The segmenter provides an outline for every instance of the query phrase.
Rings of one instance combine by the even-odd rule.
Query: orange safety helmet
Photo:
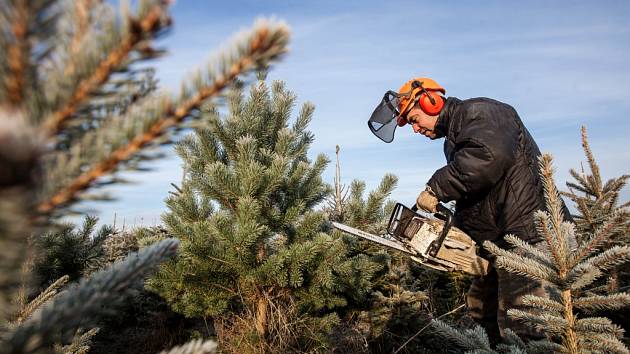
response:
[[[430,115],[438,115],[442,108],[443,108],[444,102],[441,98],[437,99],[429,92],[434,91],[438,91],[446,95],[446,90],[431,78],[415,78],[406,82],[398,91],[399,97],[398,111],[400,115],[397,120],[398,126],[403,126],[408,123],[404,115],[413,107],[413,103],[417,101],[424,112]]]

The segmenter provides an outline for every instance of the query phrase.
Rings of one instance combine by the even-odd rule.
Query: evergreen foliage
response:
[[[19,311],[13,316],[14,318],[9,324],[10,327],[14,327],[22,324],[26,320],[39,308],[46,303],[58,293],[60,289],[64,287],[69,282],[69,277],[66,275],[58,279],[37,295],[34,299],[27,303],[23,295],[19,301]]]
[[[553,182],[552,160],[550,155],[543,155],[540,159],[540,171],[545,191],[545,199],[548,212],[538,211],[535,216],[537,230],[544,240],[545,252],[511,235],[506,236],[506,240],[513,246],[512,250],[502,249],[488,241],[484,245],[496,258],[495,266],[510,272],[522,275],[546,283],[547,298],[527,294],[524,299],[527,310],[509,309],[507,315],[523,322],[545,334],[547,340],[525,344],[511,333],[507,337],[513,352],[536,351],[540,348],[557,348],[553,351],[568,353],[601,352],[628,353],[628,349],[621,341],[624,331],[605,317],[588,317],[594,313],[603,309],[616,310],[630,307],[630,294],[623,292],[599,295],[589,291],[597,280],[607,275],[608,271],[630,261],[630,247],[626,245],[617,245],[604,249],[619,226],[627,221],[613,215],[596,228],[593,233],[580,235],[581,242],[574,248],[571,244],[576,226],[564,220],[560,195]],[[466,349],[479,352],[491,352],[485,333],[479,329],[463,333],[437,322],[435,328]]]
[[[561,353],[565,352],[564,348],[560,345],[546,340],[537,340],[525,341],[512,331],[507,329],[502,343],[497,345],[495,349],[492,348],[488,337],[484,329],[480,325],[473,328],[461,330],[453,327],[440,320],[432,321],[434,330],[441,336],[448,340],[451,346],[447,345],[445,352],[460,352],[484,354],[506,353],[511,354],[523,354],[527,353],[532,354]]]
[[[258,21],[252,31],[244,32],[187,82],[176,97],[157,92],[152,69],[141,69],[134,64],[163,55],[163,50],[153,48],[151,42],[171,27],[167,0],[139,0],[133,12],[123,0],[120,12],[115,12],[109,3],[97,0],[11,0],[0,3],[0,169],[0,331],[1,336],[0,353],[51,352],[55,343],[58,350],[70,352],[84,351],[96,329],[78,330],[85,325],[93,325],[100,314],[110,313],[108,302],[114,303],[160,261],[174,253],[175,241],[165,240],[139,254],[98,273],[59,294],[60,282],[56,282],[29,303],[33,250],[28,241],[31,235],[44,233],[55,217],[67,215],[72,204],[84,196],[83,191],[105,183],[120,183],[117,179],[105,180],[101,179],[121,168],[137,169],[139,163],[148,157],[142,154],[148,147],[167,141],[170,133],[183,126],[188,118],[195,118],[200,106],[215,98],[239,76],[270,65],[286,51],[289,31],[283,23]],[[93,268],[92,261],[100,257],[103,232],[91,240],[91,221],[77,233],[67,226],[57,233],[52,231],[34,244],[52,247],[40,256],[39,270],[47,283],[69,271],[70,278],[77,278]],[[124,246],[102,244],[106,256],[109,249],[122,250]],[[62,246],[69,246],[70,258],[60,252]],[[120,259],[123,252],[113,253],[113,258]]]
[[[386,353],[398,352],[407,353],[430,353],[443,350],[443,343],[433,339],[429,332],[423,333],[432,318],[451,315],[462,308],[464,291],[469,281],[466,275],[439,272],[419,265],[397,252],[388,252],[386,271],[379,274],[367,305],[350,313],[342,325],[350,329],[343,332],[342,347],[336,348],[341,352],[359,352]],[[397,177],[390,174],[385,175],[375,190],[365,193],[365,183],[359,180],[353,180],[348,187],[341,184],[341,171],[339,157],[340,147],[336,146],[337,162],[334,185],[334,194],[329,197],[325,209],[333,220],[378,235],[386,233],[387,224],[395,202],[387,199],[396,187]],[[356,239],[353,247],[361,253],[382,258],[386,250],[367,241]]]
[[[459,291],[452,277],[433,293],[426,279],[443,279],[377,247],[330,230],[327,213],[316,209],[331,191],[320,176],[328,161],[322,155],[311,161],[307,154],[314,137],[307,129],[314,107],[306,103],[290,125],[295,96],[280,83],[254,85],[246,98],[240,85],[227,97],[228,111],[226,117],[210,102],[246,73],[268,67],[286,51],[289,30],[281,23],[258,21],[251,31],[242,33],[202,69],[192,74],[175,97],[158,91],[153,69],[136,65],[163,55],[165,50],[154,48],[151,42],[171,28],[167,0],[140,0],[133,12],[124,1],[118,13],[108,2],[96,0],[9,0],[0,4],[0,272],[0,353],[86,353],[104,321],[98,319],[115,311],[126,297],[138,294],[138,285],[164,260],[173,256],[180,243],[169,236],[181,237],[181,254],[166,264],[148,284],[181,313],[204,321],[211,315],[224,351],[354,351],[431,351],[424,338],[411,336],[436,313],[436,293],[451,301]],[[573,231],[571,224],[563,223],[548,156],[542,161],[550,213],[537,213],[538,228],[549,246],[550,254],[540,252],[514,238],[509,238],[518,253],[487,245],[502,268],[549,282],[549,298],[528,297],[532,311],[510,311],[511,315],[546,331],[549,340],[525,342],[508,330],[504,344],[493,349],[479,328],[462,333],[442,324],[435,324],[461,347],[480,352],[629,352],[620,340],[624,332],[605,317],[584,317],[601,311],[623,309],[630,303],[622,265],[629,260],[627,203],[618,205],[619,193],[628,175],[603,183],[583,131],[583,143],[592,174],[571,172],[577,182],[568,184],[570,198],[577,204],[578,249],[570,249],[567,239]],[[88,217],[79,231],[69,224],[51,228],[55,217],[66,215],[75,202],[100,185],[122,181],[108,176],[121,168],[140,169],[149,147],[165,142],[191,119],[201,121],[195,135],[176,145],[187,169],[181,186],[167,201],[170,212],[163,217],[168,231],[158,228],[132,235],[105,227],[95,233],[95,219]],[[364,200],[365,183],[354,181],[346,195],[337,187],[331,218],[376,234],[383,233],[391,207],[386,200],[397,179],[388,174],[377,189]],[[164,353],[209,353],[216,349],[211,341],[194,340]],[[42,293],[32,294],[32,273],[38,274]],[[606,275],[611,275],[606,287],[598,286]],[[149,318],[126,313],[141,322]],[[165,305],[158,299],[153,308]]]
[[[104,224],[96,233],[94,231],[98,218],[91,216],[85,216],[82,227],[76,230],[74,225],[70,223],[61,224],[52,228],[47,232],[35,239],[36,247],[40,250],[35,258],[34,265],[34,272],[41,286],[45,286],[65,275],[69,277],[69,281],[74,281],[91,272],[104,267],[105,250],[103,246],[107,239],[113,232],[113,227]]]
[[[354,302],[364,301],[371,289],[371,278],[383,267],[368,256],[350,254],[351,248],[339,234],[330,235],[325,213],[314,209],[325,197],[330,189],[320,178],[328,160],[321,154],[312,161],[306,156],[314,136],[307,129],[315,108],[306,102],[291,125],[291,113],[297,97],[280,82],[273,82],[270,90],[263,80],[252,86],[246,98],[241,89],[234,90],[228,97],[229,112],[224,116],[214,109],[203,113],[206,125],[179,143],[176,148],[184,163],[185,177],[179,190],[167,199],[169,211],[163,218],[169,233],[183,241],[181,251],[177,259],[163,266],[158,275],[149,281],[149,286],[166,298],[175,310],[189,316],[214,317],[222,349],[229,351],[280,351],[289,349],[314,350],[326,345],[326,336],[339,319],[334,311]]]
[[[77,330],[75,334],[71,343],[63,346],[59,345],[55,345],[55,354],[84,354],[88,353],[91,348],[92,342],[92,338],[99,332],[99,328],[94,328],[88,331],[84,331],[81,329]]]
[[[0,348],[0,353],[36,353],[45,350],[57,341],[66,341],[74,335],[77,329],[94,323],[100,314],[111,313],[111,306],[121,302],[130,291],[136,285],[153,269],[161,262],[175,253],[179,241],[170,239],[164,241],[127,258],[124,262],[118,263],[105,270],[96,273],[88,279],[84,279],[78,284],[73,285],[66,291],[51,299],[50,304],[37,311],[27,320],[8,334],[2,341]],[[107,303],[108,307],[102,305]]]
[[[464,275],[439,272],[421,266],[397,252],[388,252],[386,271],[380,273],[374,282],[375,284],[368,306],[355,310],[343,325],[351,328],[344,335],[345,345],[354,345],[352,350],[357,352],[390,353],[395,351],[404,353],[431,352],[442,350],[442,343],[433,340],[429,334],[419,336],[433,318],[446,314],[455,312],[462,306],[464,290],[467,286],[468,278]],[[333,195],[328,198],[328,203],[325,209],[334,220],[377,235],[384,234],[395,202],[387,199],[397,185],[397,177],[388,173],[384,176],[376,189],[366,194],[366,184],[359,180],[353,180],[348,187],[341,184],[341,171],[339,157],[340,147],[336,146],[337,161]],[[356,250],[362,253],[383,258],[386,251],[381,247],[360,239],[355,239],[353,243]]]
[[[355,179],[350,186],[350,193],[345,208],[348,212],[343,221],[355,227],[371,233],[381,234],[385,232],[390,214],[394,206],[394,202],[386,200],[396,186],[398,180],[396,176],[389,174],[384,176],[376,190],[370,192],[366,200],[362,199],[366,187],[364,182]]]
[[[588,163],[590,172],[588,175],[582,167],[581,172],[571,169],[570,173],[576,182],[566,182],[569,192],[561,193],[573,201],[578,213],[573,216],[578,234],[586,236],[594,234],[605,225],[611,225],[615,227],[609,231],[611,236],[601,247],[608,248],[614,245],[630,245],[630,213],[628,209],[630,202],[619,204],[619,194],[626,185],[630,175],[624,175],[610,179],[604,183],[600,174],[600,170],[590,148],[586,133],[586,128],[582,126],[582,144]],[[627,289],[630,281],[630,268],[626,266],[625,268],[615,268],[611,270],[610,275],[607,279],[607,286],[605,290],[609,292],[616,292],[622,289]]]

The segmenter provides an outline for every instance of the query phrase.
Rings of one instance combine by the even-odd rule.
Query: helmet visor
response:
[[[373,134],[386,143],[393,141],[395,130],[398,125],[397,119],[399,115],[398,108],[400,100],[399,99],[398,94],[392,91],[388,91],[384,96],[383,99],[374,111],[368,121],[368,125]]]

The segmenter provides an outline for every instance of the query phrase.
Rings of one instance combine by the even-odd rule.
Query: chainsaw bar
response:
[[[347,233],[382,245],[405,253],[409,255],[417,255],[417,252],[414,252],[407,247],[402,243],[398,241],[385,238],[381,236],[374,235],[352,227],[336,222],[332,222],[333,226],[339,230]]]
[[[398,241],[389,239],[382,236],[377,236],[349,226],[332,221],[333,227],[341,231],[367,240],[407,254],[414,261],[428,267],[441,271],[448,271],[452,270],[453,265],[449,262],[437,259],[433,257],[427,257],[410,249],[404,244]]]

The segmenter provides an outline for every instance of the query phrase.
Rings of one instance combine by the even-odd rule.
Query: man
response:
[[[391,142],[397,126],[411,125],[413,131],[433,140],[444,138],[444,152],[447,164],[436,171],[427,183],[426,188],[418,197],[416,203],[418,208],[434,213],[438,202],[456,201],[455,221],[457,226],[474,239],[479,245],[488,240],[502,247],[508,246],[503,236],[512,234],[530,243],[541,242],[534,227],[533,212],[545,208],[542,184],[538,174],[538,158],[540,152],[534,140],[523,124],[514,108],[504,103],[486,98],[460,100],[454,97],[444,98],[445,89],[430,78],[416,78],[405,83],[397,93],[389,91],[370,119],[369,126],[373,133],[386,142]],[[471,316],[486,328],[489,336],[495,341],[502,335],[505,328],[510,328],[523,336],[538,337],[529,328],[507,318],[506,311],[510,308],[517,308],[522,305],[522,296],[526,294],[545,294],[540,283],[492,267],[488,275],[474,279],[467,296],[468,309]],[[488,253],[481,249],[480,256],[487,258],[492,264],[493,260]]]

